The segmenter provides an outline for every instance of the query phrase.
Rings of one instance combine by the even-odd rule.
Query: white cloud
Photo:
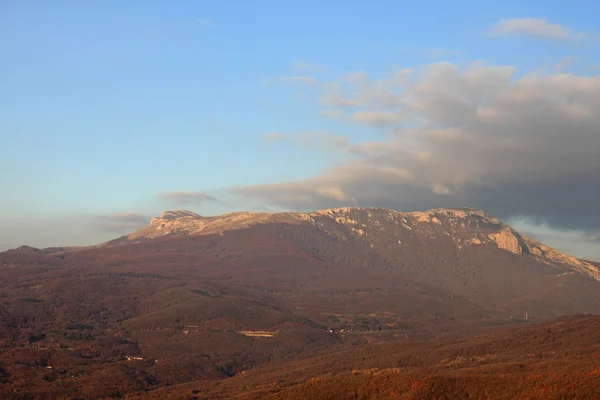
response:
[[[346,201],[351,199],[339,186],[320,186],[316,188],[316,193],[325,197],[330,198],[334,200],[341,201]]]
[[[583,33],[576,33],[564,25],[552,24],[544,18],[516,18],[512,19],[505,19],[500,21],[490,29],[490,34],[498,36],[528,36],[547,39],[561,40],[578,39],[583,37]]]
[[[449,188],[443,185],[435,184],[433,185],[432,186],[432,191],[437,194],[450,194],[451,192]]]

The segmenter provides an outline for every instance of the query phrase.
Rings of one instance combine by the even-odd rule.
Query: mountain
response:
[[[437,239],[448,237],[458,249],[471,245],[494,245],[513,254],[528,254],[538,261],[551,265],[564,265],[600,281],[600,271],[596,265],[561,253],[525,236],[519,234],[508,225],[480,210],[470,209],[439,209],[422,212],[414,212],[404,213],[388,209],[356,208],[340,208],[309,213],[259,213],[237,212],[214,217],[203,217],[190,211],[167,211],[159,218],[153,218],[148,226],[127,236],[129,240],[154,238],[167,235],[199,235],[222,234],[227,231],[242,229],[261,224],[276,223],[315,227],[330,235],[337,236],[340,240],[353,241],[360,239],[370,243],[371,247],[386,245],[384,252],[393,249],[405,252],[413,250],[409,244],[415,244],[415,240],[432,242]]]
[[[600,308],[596,295],[587,292],[597,292],[597,284],[589,279],[600,281],[600,272],[597,265],[562,253],[520,234],[506,224],[482,211],[471,209],[439,209],[422,212],[403,213],[387,209],[361,208],[340,208],[310,213],[233,213],[215,217],[203,217],[188,211],[167,211],[159,218],[154,218],[148,226],[127,236],[125,243],[137,243],[150,239],[162,238],[174,240],[178,237],[196,238],[229,235],[239,235],[256,230],[271,234],[272,239],[292,244],[299,250],[317,260],[353,270],[381,271],[457,295],[488,310],[520,315],[527,311],[530,316],[545,317],[582,312],[594,312]],[[232,247],[223,251],[231,258],[244,256],[240,250],[235,256]]]
[[[315,357],[327,357],[362,346],[398,341],[447,340],[568,315],[600,312],[600,277],[597,264],[571,257],[517,233],[513,228],[477,209],[442,209],[411,213],[371,208],[342,208],[308,213],[233,213],[205,218],[189,211],[168,211],[145,227],[121,238],[90,247],[37,249],[25,247],[0,253],[0,375],[6,392],[32,396],[117,397],[195,381],[226,380],[263,366],[275,366]]]

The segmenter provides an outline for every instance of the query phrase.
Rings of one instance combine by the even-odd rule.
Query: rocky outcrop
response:
[[[523,252],[523,248],[521,247],[519,239],[516,234],[512,229],[508,227],[504,227],[501,231],[488,235],[488,238],[493,242],[501,249],[508,251],[514,254],[520,254]]]
[[[203,217],[193,212],[185,210],[174,210],[170,211],[166,211],[162,214],[160,218],[153,218],[150,223],[158,223],[159,221],[174,220],[174,219],[187,218],[198,219]]]
[[[529,249],[531,256],[540,261],[547,263],[565,265],[583,274],[600,281],[600,272],[599,268],[591,263],[560,252],[532,239],[525,236],[521,236]]]
[[[203,217],[195,213],[184,210],[177,210],[175,211],[166,211],[160,217],[152,219],[149,225],[139,230],[128,235],[129,240],[148,238],[149,239],[169,235],[185,234],[186,235],[197,235],[220,234],[227,231],[241,229],[262,223],[279,222],[297,223],[301,221],[309,221],[306,215],[298,213],[266,213],[236,212],[210,217]]]

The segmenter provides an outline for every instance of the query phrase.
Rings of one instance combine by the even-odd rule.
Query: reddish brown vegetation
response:
[[[591,399],[600,397],[600,316],[575,316],[548,323],[469,338],[460,341],[392,342],[360,346],[354,349],[334,352],[327,355],[273,367],[260,367],[222,382],[209,384],[192,383],[161,390],[142,396],[142,398],[198,398],[215,399],[224,398],[257,399],[277,398],[282,399],[448,399],[465,398],[488,399],[550,399],[554,398]]]
[[[571,396],[573,384],[579,393],[587,393],[599,377],[597,364],[598,320],[591,317],[570,318],[559,325],[543,326],[455,342],[437,340],[482,334],[497,328],[535,322],[557,314],[600,311],[599,283],[579,274],[559,275],[565,268],[542,264],[525,255],[514,255],[489,245],[459,249],[444,237],[427,239],[401,238],[405,244],[401,252],[387,245],[392,227],[376,225],[369,240],[335,237],[316,227],[269,224],[212,236],[172,236],[132,243],[122,239],[111,246],[75,250],[22,248],[0,254],[0,379],[4,398],[86,398],[149,394],[155,398],[170,395],[220,398],[224,393],[253,399],[273,394],[283,398],[331,398],[330,391],[338,392],[338,398],[372,398],[376,397],[421,398],[433,393],[440,398],[500,396]],[[238,331],[272,331],[273,338],[251,338]],[[520,320],[527,310],[531,320]]]

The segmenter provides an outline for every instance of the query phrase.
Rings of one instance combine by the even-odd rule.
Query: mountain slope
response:
[[[384,209],[340,208],[309,213],[233,213],[215,217],[202,217],[189,211],[167,212],[160,218],[154,218],[148,226],[129,235],[123,243],[132,243],[159,238],[223,236],[242,231],[256,229],[270,230],[279,239],[292,244],[314,259],[347,268],[364,268],[372,272],[381,271],[434,287],[461,297],[481,308],[511,316],[527,314],[536,317],[545,317],[581,312],[595,312],[600,309],[596,283],[600,278],[598,267],[591,263],[566,255],[518,233],[509,226],[479,210],[467,209],[441,209],[422,212],[405,213]]]
[[[27,247],[0,253],[0,376],[9,392],[81,397],[114,396],[193,381],[227,379],[263,365],[274,366],[365,345],[397,340],[419,340],[470,335],[495,328],[576,313],[600,313],[600,292],[596,265],[561,254],[519,234],[498,220],[478,210],[435,210],[419,213],[404,213],[382,209],[345,208],[308,213],[235,213],[206,218],[187,211],[170,211],[135,233],[100,245],[81,248],[34,249]]]

